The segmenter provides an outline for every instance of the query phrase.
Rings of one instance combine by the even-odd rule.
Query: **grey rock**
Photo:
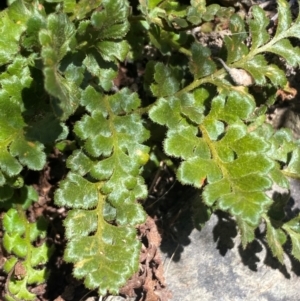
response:
[[[300,301],[300,263],[287,253],[284,260],[285,265],[281,265],[272,255],[259,231],[256,238],[245,250],[241,247],[240,238],[233,220],[226,213],[219,212],[213,215],[200,232],[192,227],[191,213],[187,211],[182,217],[175,230],[176,238],[164,241],[161,246],[161,250],[165,259],[165,271],[167,284],[173,295],[172,301],[193,301],[197,300],[206,301],[245,301]],[[295,216],[299,212],[300,196],[300,182],[292,179],[291,184],[289,210],[291,215]],[[273,193],[286,195],[287,191],[275,192]]]

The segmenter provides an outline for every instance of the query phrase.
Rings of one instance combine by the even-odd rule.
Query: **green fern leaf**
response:
[[[139,175],[142,166],[146,163],[148,158],[148,147],[142,144],[148,137],[148,133],[144,127],[139,116],[131,112],[139,107],[140,101],[136,94],[124,89],[111,96],[103,95],[90,86],[83,92],[82,103],[90,114],[85,116],[75,124],[74,130],[76,134],[83,142],[83,149],[75,151],[68,161],[68,165],[72,170],[61,184],[55,195],[55,204],[72,208],[69,212],[65,223],[67,236],[69,240],[65,254],[65,260],[75,263],[74,270],[75,277],[85,279],[85,285],[91,289],[99,288],[99,294],[103,295],[108,291],[115,293],[138,268],[138,259],[141,245],[136,239],[135,225],[145,220],[145,213],[136,200],[146,198],[147,191],[143,180]]]
[[[296,259],[300,261],[300,217],[298,214],[298,216],[294,218],[288,222],[284,224],[282,228],[286,231],[289,236],[290,236],[292,244],[292,254]]]
[[[87,54],[86,58],[83,60],[83,64],[87,67],[87,69],[92,75],[97,77],[99,80],[99,84],[105,91],[109,91],[112,87],[113,83],[113,79],[117,76],[117,66],[113,63],[104,61],[100,55],[95,51],[91,51],[91,52]],[[119,55],[115,57],[121,57],[122,54],[119,54]],[[126,55],[127,54],[127,50],[126,49],[125,54]]]
[[[2,10],[0,17],[0,66],[11,62],[20,51],[20,46],[19,44],[22,33],[26,30],[26,23],[29,16],[29,12],[25,5],[22,1],[16,1],[11,5],[9,9]]]
[[[210,152],[208,147],[204,140],[200,138],[196,137],[197,133],[197,127],[184,127],[175,131],[168,131],[167,138],[164,143],[164,149],[167,154],[171,156],[179,157],[183,159],[187,159],[192,157],[198,157],[202,159],[210,159]],[[180,141],[182,143],[177,143]]]
[[[22,115],[25,110],[23,100],[22,91],[25,89],[30,89],[33,79],[31,76],[28,64],[28,59],[17,56],[12,64],[8,65],[6,72],[1,73],[0,80],[1,87],[0,94],[0,124],[1,128],[0,141],[0,167],[4,177],[2,176],[2,186],[5,182],[3,177],[11,178],[19,174],[22,169],[22,165],[34,170],[41,170],[45,164],[46,158],[44,151],[44,146],[36,140],[32,140],[24,130],[26,124]],[[12,192],[9,188],[4,188],[6,197]],[[9,114],[10,118],[6,119]],[[9,189],[10,191],[7,195]]]
[[[167,137],[164,143],[166,153],[183,159],[177,173],[178,179],[185,184],[190,184],[198,188],[202,187],[207,182],[203,194],[203,201],[210,206],[216,204],[221,210],[227,210],[232,214],[240,217],[253,227],[258,225],[262,215],[270,205],[272,201],[263,193],[272,186],[272,181],[266,176],[275,167],[274,162],[263,154],[269,150],[270,145],[256,133],[247,131],[247,127],[243,122],[253,113],[255,106],[252,98],[233,90],[228,95],[222,94],[212,100],[210,111],[200,119],[200,124],[190,123],[188,119],[181,114],[180,99],[169,96],[168,100],[161,99],[149,112],[149,116],[152,120],[168,127]],[[166,116],[162,113],[168,110],[172,113]],[[225,121],[229,125],[225,128]]]
[[[237,224],[241,234],[241,239],[242,247],[245,249],[247,245],[255,239],[255,232],[254,232],[256,227],[251,225],[248,223],[242,218],[237,216],[236,219]]]
[[[286,235],[282,229],[273,227],[270,220],[267,218],[265,218],[266,223],[267,227],[267,233],[266,237],[268,244],[271,249],[273,256],[277,258],[281,263],[283,263],[284,255],[284,251],[282,246],[286,241],[287,238]]]
[[[252,13],[252,19],[248,21],[250,30],[251,44],[250,52],[245,43],[247,36],[246,26],[244,20],[236,14],[231,17],[229,26],[232,33],[232,36],[225,36],[224,39],[227,56],[226,60],[229,68],[237,68],[246,70],[252,77],[255,84],[265,86],[268,78],[275,87],[285,85],[287,81],[285,73],[276,66],[268,63],[262,54],[268,52],[273,53],[282,57],[292,66],[296,66],[300,64],[300,47],[294,47],[288,39],[292,37],[300,38],[300,17],[292,24],[291,14],[289,4],[283,0],[278,2],[278,11],[279,17],[278,25],[275,36],[271,38],[266,29],[269,23],[269,19],[265,16],[265,11],[258,6],[253,6]],[[224,88],[224,80],[222,84],[215,81],[215,84]],[[243,83],[238,84],[243,85]]]
[[[212,20],[212,19],[219,9],[221,7],[218,5],[214,4],[207,6],[206,5],[206,1],[191,0],[191,7],[190,5],[187,9],[187,17],[188,21],[195,25],[198,25],[202,20],[208,21]]]
[[[115,61],[115,59],[122,61],[124,61],[129,51],[129,46],[127,41],[123,40],[119,42],[115,41],[102,41],[97,43],[97,47],[104,60],[109,61]]]
[[[252,8],[252,13],[253,19],[249,21],[249,26],[251,34],[252,39],[251,42],[251,50],[249,51],[252,51],[267,43],[269,41],[270,37],[266,29],[269,23],[269,19],[266,15],[264,10],[258,6],[254,5]]]
[[[154,68],[155,68],[155,72],[154,77],[156,84],[152,84],[151,86],[151,90],[154,96],[160,97],[169,96],[175,94],[179,89],[179,84],[174,73],[171,68],[170,68],[166,66],[161,63],[157,63]]]
[[[270,47],[269,46],[268,51],[276,54],[282,57],[286,60],[288,64],[295,67],[300,64],[300,48],[298,47],[293,47],[288,39],[282,39]]]
[[[212,60],[208,59],[210,57],[211,53],[212,52],[208,49],[210,48],[205,47],[198,43],[193,43],[191,47],[191,51],[192,55],[191,60],[189,65],[191,73],[196,77],[194,78],[200,78],[211,74],[216,70],[216,66],[214,62]]]
[[[57,116],[63,120],[67,119],[76,109],[79,103],[80,95],[80,90],[78,86],[78,82],[74,81],[72,78],[68,77],[68,72],[64,77],[62,73],[59,69],[59,65],[61,61],[68,52],[73,50],[76,44],[75,35],[76,31],[74,26],[65,14],[59,13],[61,14],[50,14],[47,19],[47,29],[40,30],[39,35],[39,40],[42,46],[41,54],[45,65],[44,71],[45,81],[45,88],[49,94],[53,96],[52,103],[53,109]]]
[[[291,25],[292,21],[292,19],[289,5],[287,1],[283,0],[279,0],[277,1],[278,7],[278,22],[276,31],[275,38],[284,33],[288,30]]]
[[[226,46],[227,49],[229,50],[227,54],[227,63],[231,63],[236,61],[240,59],[247,54],[249,50],[248,49],[246,45],[245,46],[244,41],[247,37],[247,34],[245,28],[245,24],[241,17],[239,15],[235,14],[230,18],[230,22],[229,26],[230,30],[233,34],[231,37],[227,36],[224,37],[224,42]]]
[[[263,55],[257,55],[251,60],[246,63],[248,64],[243,65],[243,68],[250,73],[255,80],[256,84],[262,86],[266,85],[267,83],[266,77],[268,77],[273,85],[276,86],[283,86],[285,85],[287,80],[286,79],[285,73],[281,70],[275,65],[271,64],[268,64]]]
[[[74,0],[64,0],[63,2],[64,8],[64,12],[72,14],[72,19],[75,18],[78,20],[84,19],[88,15],[94,10],[101,6],[101,5],[103,1],[101,0],[82,0],[78,1]],[[55,1],[58,2],[62,2],[60,1]]]
[[[299,144],[296,149],[292,152],[290,161],[289,162],[287,168],[284,169],[284,171],[288,173],[290,176],[297,175],[299,176],[300,174],[300,153]]]
[[[24,212],[20,207],[19,210],[13,209],[8,210],[3,219],[3,227],[5,231],[3,239],[3,247],[12,255],[4,265],[4,269],[8,274],[17,264],[20,272],[21,269],[21,273],[13,278],[8,279],[8,288],[9,292],[5,297],[10,298],[12,296],[22,300],[35,300],[37,296],[28,290],[28,285],[39,284],[45,282],[48,276],[45,268],[41,268],[40,265],[48,262],[52,252],[53,252],[53,248],[48,246],[44,243],[37,247],[32,245],[36,240],[44,238],[46,236],[47,226],[46,220],[43,218],[38,219],[35,223],[28,223]]]
[[[102,40],[111,39],[122,39],[127,33],[129,29],[129,23],[127,19],[128,13],[128,6],[127,1],[121,0],[114,1],[104,0],[102,4],[104,8],[100,11],[96,11],[92,14],[91,19],[91,23],[95,28],[100,30],[99,34],[100,34]]]

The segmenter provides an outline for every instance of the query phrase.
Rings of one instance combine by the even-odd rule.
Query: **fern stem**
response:
[[[189,50],[181,46],[177,43],[174,41],[170,39],[169,39],[168,43],[172,46],[178,51],[184,54],[189,57],[193,56],[192,55],[192,52]]]
[[[300,175],[290,172],[284,170],[280,171],[286,176],[290,178],[296,179],[300,179]]]
[[[217,86],[215,78],[220,76],[224,74],[225,72],[226,71],[222,68],[223,69],[218,70],[212,74],[203,78],[194,80],[191,84],[187,85],[187,86],[176,93],[175,96],[177,96],[177,97],[183,94],[191,91],[206,83],[211,83]]]
[[[191,91],[195,89],[201,85],[208,82],[207,76],[206,78],[198,79],[195,80],[190,84],[176,93],[175,96],[179,96],[183,94]]]
[[[228,174],[226,169],[223,164],[223,162],[220,158],[216,149],[214,145],[214,143],[210,138],[205,127],[204,126],[200,124],[199,127],[200,131],[201,129],[202,136],[204,140],[208,146],[211,152],[212,158],[213,159],[214,159],[221,170],[224,177]]]
[[[134,113],[137,114],[141,115],[141,116],[148,113],[151,108],[158,102],[159,98],[155,101],[155,102],[145,107],[139,108],[131,112],[134,114]]]

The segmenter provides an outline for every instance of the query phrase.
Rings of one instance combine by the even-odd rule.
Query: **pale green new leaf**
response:
[[[23,209],[19,207],[19,210],[11,209],[6,212],[3,219],[3,226],[4,230],[3,245],[7,252],[12,253],[10,259],[4,263],[4,271],[9,274],[16,265],[22,266],[21,270],[25,273],[19,276],[22,278],[17,280],[8,279],[7,284],[9,288],[10,294],[19,299],[20,298],[25,301],[28,300],[36,300],[36,295],[30,292],[28,288],[29,285],[40,284],[46,281],[47,277],[46,269],[41,266],[50,260],[49,259],[54,249],[45,243],[41,243],[37,248],[32,244],[46,236],[47,226],[46,220],[42,217],[38,219],[35,223],[29,223],[26,218],[25,212],[22,211]]]
[[[7,9],[1,12],[0,19],[0,66],[1,66],[10,62],[13,60],[20,50],[19,42],[22,34],[26,29],[26,23],[28,16],[28,11],[26,8],[24,2],[18,1],[13,4]]]

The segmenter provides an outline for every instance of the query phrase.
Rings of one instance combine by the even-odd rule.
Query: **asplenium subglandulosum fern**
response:
[[[203,202],[209,207],[226,211],[235,217],[241,233],[244,246],[254,239],[254,231],[264,219],[267,230],[266,238],[275,256],[283,262],[283,246],[289,234],[292,242],[292,254],[300,260],[300,217],[284,223],[283,218],[274,208],[275,201],[267,196],[266,192],[274,183],[288,188],[287,176],[300,176],[299,142],[294,140],[290,131],[284,129],[276,131],[265,122],[267,106],[275,101],[277,88],[284,87],[287,81],[284,71],[275,64],[269,64],[265,57],[266,53],[282,58],[294,68],[300,64],[300,49],[292,45],[290,38],[300,38],[300,17],[292,21],[288,3],[282,0],[278,1],[278,24],[273,36],[267,31],[269,20],[260,6],[252,6],[250,20],[244,20],[231,9],[214,4],[206,6],[205,1],[191,1],[190,7],[175,1],[140,0],[138,8],[131,9],[127,0],[15,0],[0,16],[0,198],[7,211],[4,217],[5,248],[12,256],[5,266],[5,271],[9,273],[7,299],[33,300],[35,296],[26,287],[46,281],[47,274],[40,266],[47,261],[52,249],[46,244],[36,247],[36,240],[45,237],[45,223],[38,221],[26,224],[26,214],[16,214],[38,199],[27,192],[33,189],[25,185],[21,177],[23,169],[40,170],[46,165],[48,152],[61,140],[66,140],[70,131],[75,135],[73,143],[75,149],[67,161],[68,173],[55,192],[55,204],[69,208],[65,221],[67,244],[63,259],[74,264],[73,276],[83,280],[86,286],[104,295],[108,292],[117,293],[119,289],[137,269],[141,244],[136,237],[136,226],[144,221],[146,214],[138,201],[146,197],[147,191],[141,172],[149,157],[150,148],[144,144],[151,132],[144,127],[146,112],[151,120],[168,128],[163,143],[165,152],[170,158],[175,157],[181,162],[177,171],[178,180],[201,190]],[[144,77],[144,95],[152,97],[145,100],[128,88],[114,87],[114,79],[118,76],[119,62],[140,60],[145,46],[161,54],[147,64]],[[229,35],[224,36],[224,44],[218,57],[213,57],[210,48],[194,40],[187,32],[194,27],[229,15]],[[217,59],[222,59],[229,67],[249,73],[253,79],[253,87],[235,86]],[[13,274],[17,265],[25,273]],[[134,16],[129,13],[140,10],[142,15]],[[12,247],[15,242],[21,247]]]
[[[3,228],[4,232],[3,241],[3,246],[10,255],[7,261],[5,261],[3,268],[8,274],[5,296],[6,300],[12,301],[25,300],[36,300],[36,295],[27,288],[28,285],[35,285],[44,283],[47,280],[49,273],[44,265],[48,262],[53,252],[53,247],[48,245],[45,240],[47,232],[48,223],[44,217],[40,217],[34,222],[28,222],[26,214],[26,210],[33,201],[37,201],[38,197],[36,192],[33,188],[29,187],[23,189],[18,199],[14,197],[15,207],[8,210],[3,218]]]
[[[58,111],[62,111],[61,118],[66,119],[80,104],[89,113],[75,124],[74,132],[83,142],[82,149],[76,150],[68,161],[68,166],[71,170],[67,177],[61,184],[55,195],[55,204],[71,208],[65,222],[68,243],[65,253],[65,259],[74,263],[74,275],[78,278],[85,278],[85,285],[91,289],[98,288],[101,295],[109,291],[115,293],[137,269],[140,249],[140,244],[136,238],[135,225],[144,221],[145,213],[136,200],[145,198],[147,192],[143,180],[139,175],[142,165],[146,163],[148,148],[142,144],[148,137],[140,116],[131,112],[141,104],[138,96],[125,89],[111,96],[102,93],[112,87],[112,80],[116,75],[116,60],[124,60],[128,50],[128,43],[122,39],[128,31],[129,25],[127,18],[129,9],[126,1],[99,1],[99,8],[93,11],[90,18],[79,22],[77,29],[64,13],[48,17],[47,28],[39,33],[44,43],[42,53],[46,66],[44,70],[45,78],[45,86],[49,93],[55,97]],[[65,77],[61,77],[57,64],[63,60],[68,51],[77,51],[76,55],[65,59]],[[94,88],[92,83],[84,82],[84,72],[88,72],[99,82],[99,87]],[[76,66],[75,59],[80,60],[81,66]],[[62,31],[62,36],[57,36],[57,30]],[[53,59],[49,61],[49,52]],[[74,18],[78,17],[74,12]]]
[[[190,48],[190,71],[194,77],[194,82],[180,90],[180,84],[171,68],[160,63],[155,64],[154,82],[151,87],[152,93],[159,98],[157,102],[150,110],[149,115],[152,120],[168,128],[167,136],[164,142],[164,149],[167,154],[182,159],[176,175],[182,183],[203,189],[202,196],[203,202],[212,208],[227,211],[235,217],[242,235],[242,242],[244,246],[253,240],[255,228],[265,219],[267,227],[267,241],[274,255],[283,262],[283,245],[286,241],[286,233],[291,237],[293,245],[292,254],[300,261],[299,234],[300,216],[285,225],[272,214],[271,206],[274,201],[267,196],[266,191],[271,189],[273,182],[286,189],[289,185],[286,176],[299,177],[300,172],[299,151],[299,142],[295,142],[290,131],[284,130],[274,131],[271,126],[264,123],[265,117],[264,113],[266,108],[257,109],[257,104],[247,88],[233,85],[224,78],[211,58],[210,49],[194,42]],[[246,22],[238,15],[231,16],[229,27],[233,35],[224,37],[224,51],[227,63],[230,67],[245,70],[253,77],[254,85],[261,86],[269,84],[275,87],[283,86],[287,82],[284,71],[274,64],[269,64],[263,55],[268,52],[282,56],[291,66],[298,66],[300,62],[300,48],[292,46],[288,38],[293,37],[300,38],[300,19],[292,20],[287,1],[278,1],[278,25],[273,38],[268,34],[266,28],[269,23],[264,11],[258,6],[252,6],[252,19]],[[215,96],[207,85],[199,87],[207,83],[215,85],[219,95]],[[246,47],[248,29],[251,39],[251,47]],[[168,81],[168,89],[164,84]]]
[[[128,16],[129,8],[126,1],[46,1],[26,1],[16,0],[1,15],[1,45],[5,51],[0,52],[0,63],[4,68],[0,78],[1,90],[1,135],[0,139],[1,199],[9,207],[19,206],[20,200],[16,201],[16,196],[29,188],[19,185],[19,175],[24,166],[34,170],[41,170],[46,162],[45,146],[52,148],[56,142],[66,138],[68,129],[64,122],[81,106],[87,112],[75,126],[75,134],[83,141],[67,162],[71,170],[55,194],[56,204],[71,208],[65,221],[68,243],[64,258],[75,264],[74,275],[79,278],[86,278],[85,283],[90,289],[99,288],[99,294],[105,294],[108,290],[115,293],[137,269],[141,243],[136,238],[135,226],[145,220],[145,213],[136,200],[145,198],[147,191],[143,180],[139,175],[142,167],[148,160],[148,148],[142,144],[149,136],[139,115],[131,112],[141,104],[138,96],[125,88],[114,95],[105,95],[113,86],[113,80],[117,74],[117,62],[125,59],[129,49],[128,43],[124,38],[129,28]],[[22,244],[22,255],[7,243],[3,245],[9,253],[14,253],[25,269],[21,282],[16,281],[13,273],[9,280],[7,297],[31,301],[36,296],[27,290],[25,286],[46,281],[46,275],[37,279],[34,266],[45,263],[30,243],[38,236],[32,236],[25,226],[14,234],[25,237],[29,243],[22,243],[22,239],[15,239],[16,244]],[[7,222],[4,226],[8,238],[14,227]],[[11,273],[17,263],[7,264],[6,272]],[[17,211],[6,212],[4,222]],[[24,252],[33,255],[23,258]],[[10,219],[16,227],[15,219]],[[40,262],[31,261],[33,257]],[[39,225],[38,221],[31,226]]]
[[[147,161],[148,148],[141,143],[148,138],[148,133],[145,129],[139,115],[131,112],[141,104],[138,95],[124,88],[114,95],[110,96],[99,93],[93,87],[89,87],[82,93],[82,103],[90,113],[77,122],[74,129],[76,135],[84,141],[83,148],[75,151],[69,159],[67,164],[71,171],[61,185],[55,196],[56,204],[73,208],[69,213],[65,222],[67,239],[69,240],[65,255],[66,260],[75,263],[74,270],[74,275],[79,278],[85,278],[85,285],[92,289],[100,287],[99,294],[105,294],[107,290],[115,293],[137,269],[140,250],[140,244],[136,237],[135,225],[144,221],[145,213],[136,200],[146,198],[147,192],[143,179],[139,175],[141,168]]]

